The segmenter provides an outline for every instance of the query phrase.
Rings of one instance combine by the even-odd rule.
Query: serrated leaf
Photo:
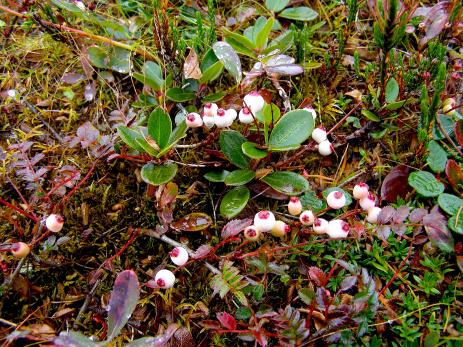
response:
[[[266,183],[274,189],[282,193],[289,195],[298,195],[310,189],[309,182],[302,176],[298,174],[293,172],[283,171],[275,172],[268,175],[261,179],[262,181]]]
[[[225,239],[231,237],[235,236],[237,235],[247,227],[251,225],[252,225],[253,221],[250,217],[245,219],[235,219],[228,222],[223,228],[221,232],[221,237]]]
[[[172,132],[172,122],[169,115],[162,109],[158,107],[150,114],[148,121],[148,131],[149,135],[153,138],[161,149],[164,149],[167,145],[169,141],[169,138]]]
[[[246,169],[242,169],[240,170],[236,170],[231,172],[225,177],[224,182],[226,185],[233,186],[238,186],[243,185],[251,181],[255,176],[255,172],[251,170]]]
[[[446,187],[434,177],[434,175],[429,172],[423,171],[416,171],[418,172],[413,172],[409,175],[408,180],[409,185],[413,187],[417,192],[419,194],[425,197],[433,197],[437,196],[443,192]]]
[[[239,186],[234,188],[225,194],[220,204],[220,214],[229,219],[234,217],[240,213],[246,205],[250,197],[250,193],[249,189],[244,186]]]
[[[399,85],[395,79],[396,78],[390,78],[387,83],[386,85],[385,94],[385,99],[387,103],[390,103],[395,102],[399,94],[400,88],[399,90]]]
[[[434,245],[443,251],[451,254],[454,250],[454,241],[452,235],[448,229],[447,222],[445,218],[438,210],[437,206],[435,206],[428,215],[423,218],[423,224],[430,240]]]
[[[241,145],[247,141],[245,137],[238,132],[233,130],[228,130],[220,132],[220,137],[219,141],[220,143],[221,151],[227,158],[231,163],[237,166],[242,169],[248,168],[250,160],[250,158],[243,153],[241,149]]]
[[[303,21],[310,21],[314,19],[318,16],[318,13],[312,9],[308,7],[297,7],[293,8],[288,8],[281,12],[278,16],[288,19]]]
[[[439,195],[438,200],[438,204],[440,208],[450,215],[456,215],[463,205],[463,200],[456,196],[451,194],[443,193]]]
[[[140,291],[138,279],[134,271],[127,270],[122,272],[117,276],[111,295],[108,307],[108,335],[107,340],[110,341],[119,334],[124,325],[125,325],[133,312],[138,302]]]
[[[328,207],[325,200],[323,199],[319,199],[313,191],[308,191],[301,196],[300,199],[304,209],[309,209],[316,213]]]
[[[301,143],[308,139],[312,132],[314,127],[314,121],[312,115],[306,110],[295,110],[289,112],[282,116],[271,132],[269,140],[269,149],[272,151],[281,151],[289,148],[293,149],[299,147]]]
[[[428,150],[429,152],[426,161],[431,169],[435,172],[444,172],[448,158],[447,156],[447,152],[440,146],[438,142],[431,140],[428,144]]]
[[[237,323],[234,317],[228,313],[226,312],[220,312],[218,313],[217,314],[217,318],[224,327],[231,330],[235,330],[237,326]]]
[[[265,158],[268,154],[267,150],[257,148],[258,144],[251,142],[246,142],[242,144],[242,150],[244,154],[251,158],[256,159],[260,159]]]
[[[233,48],[229,43],[222,41],[214,43],[212,47],[214,52],[217,57],[223,64],[226,70],[230,72],[237,82],[238,83],[240,82],[242,77],[241,62],[239,57],[236,52]]]
[[[175,176],[178,168],[176,163],[170,163],[159,165],[152,163],[148,163],[143,166],[141,170],[141,176],[144,182],[153,185],[159,185],[164,184],[172,180]]]

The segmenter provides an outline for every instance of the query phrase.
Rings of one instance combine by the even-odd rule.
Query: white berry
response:
[[[243,233],[244,233],[245,238],[251,241],[257,241],[259,238],[261,234],[261,232],[253,225],[246,227]]]
[[[186,249],[182,247],[176,247],[169,253],[171,259],[173,263],[179,266],[183,266],[187,263],[189,258],[188,253]]]
[[[166,269],[163,269],[158,272],[157,273],[154,280],[157,286],[165,289],[173,287],[175,280],[175,276],[171,271]]]
[[[213,117],[216,115],[218,108],[217,104],[213,103],[206,103],[204,106],[203,112],[203,116],[206,116]]]
[[[327,134],[326,130],[322,127],[318,127],[313,130],[312,135],[311,135],[313,140],[320,144],[322,142],[326,140],[327,140]]]
[[[290,230],[290,227],[284,222],[279,220],[277,221],[276,221],[274,226],[271,231],[271,234],[276,237],[282,237],[287,234]]]
[[[271,211],[269,211],[263,210],[265,211],[261,211],[256,214],[254,220],[254,224],[255,228],[261,232],[268,232],[272,230],[274,226],[276,221],[274,215]]]
[[[17,258],[23,258],[27,256],[30,252],[30,246],[25,243],[21,242],[17,242],[13,244],[12,245],[10,249],[10,250],[13,256]]]
[[[361,183],[356,184],[353,189],[353,197],[358,200],[363,199],[361,198],[367,197],[369,193],[369,189],[368,185],[363,182],[359,182]]]
[[[315,219],[315,217],[312,211],[310,210],[305,210],[300,214],[299,219],[302,224],[306,226],[308,226],[312,225]]]
[[[332,191],[327,195],[326,200],[329,207],[333,209],[339,209],[345,206],[346,204],[346,198],[344,194],[342,192],[338,191]]]
[[[375,196],[371,193],[370,192],[367,196],[359,200],[359,204],[362,209],[367,211],[374,207],[375,205]]]
[[[58,232],[62,229],[64,224],[64,220],[62,216],[57,214],[52,214],[47,217],[45,222],[47,229],[54,233]]]
[[[350,229],[349,225],[345,221],[337,219],[336,219],[329,221],[327,228],[326,227],[326,232],[330,238],[343,238],[347,237],[348,233],[349,233]]]
[[[291,197],[289,202],[288,205],[288,211],[291,215],[295,216],[299,215],[302,211],[302,204],[299,198],[297,197]]]
[[[233,121],[236,120],[236,119],[238,115],[236,110],[232,108],[227,110],[226,111],[226,116]]]
[[[247,107],[244,107],[240,110],[239,115],[239,121],[244,124],[249,124],[254,122],[254,118],[250,111]]]
[[[258,112],[263,108],[265,104],[265,100],[264,99],[258,92],[254,91],[252,92],[247,94],[244,98],[244,105],[242,106],[248,107],[254,115]]]
[[[313,229],[317,234],[321,234],[326,233],[328,225],[328,221],[322,218],[316,218],[313,223]]]
[[[366,217],[366,221],[370,223],[375,224],[378,222],[378,218],[380,211],[381,213],[381,208],[379,207],[373,207],[368,210],[368,213]]]
[[[228,115],[224,109],[219,109],[218,108],[217,113],[215,117],[214,116],[215,124],[218,128],[223,128],[231,126],[232,122],[233,124],[233,119]]]
[[[190,113],[186,116],[185,120],[187,127],[193,128],[200,127],[203,125],[203,121],[199,114],[192,112],[194,113]]]
[[[329,140],[324,140],[318,144],[318,149],[319,153],[323,156],[327,156],[331,155],[334,151],[334,147],[333,146]]]

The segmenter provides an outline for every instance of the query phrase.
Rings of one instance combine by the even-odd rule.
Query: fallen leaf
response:
[[[198,57],[194,49],[191,48],[188,55],[185,60],[183,68],[183,71],[185,79],[199,79],[203,76],[202,75],[199,62]]]

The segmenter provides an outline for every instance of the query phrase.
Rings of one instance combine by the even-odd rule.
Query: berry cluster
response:
[[[173,287],[175,280],[175,274],[171,271],[166,269],[162,269],[156,273],[154,280],[156,286],[160,288],[167,289]],[[181,247],[176,247],[169,253],[171,261],[176,265],[181,266],[185,265],[188,261],[189,257],[188,252],[185,248]]]
[[[274,214],[270,211],[264,210],[257,213],[254,218],[254,224],[247,227],[244,231],[244,235],[246,239],[253,241],[257,241],[262,233],[269,232],[274,236],[279,237],[283,236],[290,231],[290,227],[286,223],[282,221],[276,220]]]

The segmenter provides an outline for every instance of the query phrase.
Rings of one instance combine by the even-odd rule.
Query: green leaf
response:
[[[90,62],[95,66],[99,68],[107,69],[111,69],[117,72],[122,73],[130,73],[130,60],[131,52],[125,49],[118,47],[113,47],[106,50],[100,47],[96,46],[92,46],[88,48],[88,57]]]
[[[269,18],[266,23],[260,30],[257,34],[256,39],[256,48],[259,49],[265,48],[267,46],[269,35],[272,29],[274,23],[274,19],[273,18]]]
[[[463,205],[463,200],[456,196],[451,194],[443,193],[439,195],[438,200],[438,204],[440,208],[450,215],[456,215]]]
[[[280,151],[299,147],[301,143],[308,139],[312,132],[314,127],[314,121],[312,115],[306,110],[300,109],[302,110],[294,110],[285,114],[274,127],[271,133],[268,144],[271,151]]]
[[[153,185],[159,185],[164,184],[172,180],[175,176],[178,168],[176,163],[169,163],[160,165],[156,165],[153,163],[148,163],[143,166],[141,170],[141,176],[144,182]]]
[[[410,174],[408,180],[409,185],[413,187],[417,192],[419,194],[425,197],[434,197],[440,195],[445,189],[444,185],[435,178],[434,175],[429,172],[423,171],[418,171]]]
[[[223,64],[226,70],[231,73],[238,83],[240,82],[242,77],[241,62],[239,57],[236,52],[233,48],[229,43],[222,41],[214,43],[212,47],[214,52],[217,57]]]
[[[448,225],[450,229],[459,234],[463,235],[463,214],[460,214],[460,216],[458,216],[458,220],[456,215],[452,216],[448,221]]]
[[[255,176],[255,172],[247,169],[242,169],[240,170],[236,170],[229,173],[225,178],[224,182],[226,185],[233,186],[238,186],[243,185],[251,181]]]
[[[116,337],[121,331],[125,324],[126,324],[137,305],[140,294],[140,287],[138,279],[134,271],[130,270],[126,270],[120,273],[119,273],[115,281],[108,307],[108,326],[107,341],[110,341]]]
[[[352,198],[350,194],[341,188],[337,187],[326,188],[322,193],[322,195],[325,200],[329,193],[333,192],[334,191],[338,191],[342,193],[343,193],[346,198],[346,206],[350,205],[352,202]]]
[[[135,142],[142,147],[145,152],[152,156],[157,156],[159,152],[157,148],[155,148],[144,138],[135,138]]]
[[[123,142],[127,144],[130,147],[141,152],[144,152],[144,148],[136,141],[140,140],[144,140],[143,135],[138,132],[125,126],[120,126],[116,129]]]
[[[225,40],[227,43],[231,45],[236,52],[244,55],[249,57],[253,59],[256,59],[256,53],[231,37],[226,37]]]
[[[203,73],[199,81],[204,84],[214,80],[219,77],[223,70],[223,63],[219,61],[210,66],[207,70],[206,69]]]
[[[235,315],[237,319],[242,320],[246,320],[250,318],[252,314],[252,312],[248,307],[242,306],[243,307],[239,307],[236,311],[236,313]]]
[[[143,64],[142,73],[133,73],[133,77],[144,84],[145,84],[152,88],[153,90],[158,91],[163,89],[165,82],[163,78],[162,70],[160,66],[154,62],[148,61]]]
[[[275,12],[279,12],[285,8],[288,5],[289,1],[290,0],[266,0],[265,2],[265,6],[266,6],[268,10]]]
[[[226,170],[215,170],[217,171],[212,171],[205,174],[204,177],[205,178],[209,181],[212,182],[224,182],[225,178],[230,172]]]
[[[395,102],[399,94],[399,86],[397,82],[394,78],[390,78],[388,82],[387,83],[385,91],[385,98],[387,103],[390,103]]]
[[[398,109],[402,107],[406,102],[406,100],[401,100],[403,101],[398,101],[391,103],[385,105],[384,108],[388,110],[393,111]]]
[[[363,109],[360,113],[368,119],[375,122],[379,122],[381,120],[377,115],[370,111],[365,109]]]
[[[302,176],[298,174],[293,172],[283,171],[274,172],[262,178],[262,181],[266,183],[274,189],[282,193],[289,195],[297,195],[302,193],[310,189],[309,182]]]
[[[268,144],[269,139],[269,135],[268,135],[270,127],[270,124],[275,123],[280,119],[280,111],[278,107],[274,104],[268,104],[266,103],[263,109],[260,111],[255,115],[258,120],[264,124],[264,135],[265,143]]]
[[[229,29],[224,29],[224,35],[225,33],[227,39],[231,38],[233,43],[239,43],[241,47],[242,46],[244,47],[251,52],[256,48],[255,44],[248,38],[246,36],[227,30]],[[234,45],[230,43],[232,46]],[[254,52],[253,55],[255,55]]]
[[[428,150],[429,152],[426,161],[431,169],[435,172],[441,172],[445,171],[446,164],[448,159],[446,151],[440,146],[438,142],[431,140],[428,144]]]
[[[229,219],[234,217],[240,213],[246,205],[250,197],[250,192],[248,188],[244,186],[239,186],[234,188],[225,194],[220,204],[220,214]]]
[[[216,92],[218,93],[213,93],[208,95],[202,99],[203,103],[211,102],[215,102],[219,101],[224,98],[227,94],[226,92]]]
[[[224,154],[231,163],[242,169],[248,168],[250,160],[242,151],[241,148],[242,144],[247,141],[245,137],[238,132],[233,130],[229,130],[225,131],[221,131],[219,140],[222,153]]]
[[[327,208],[326,200],[324,199],[319,199],[315,193],[316,192],[310,191],[306,191],[300,198],[300,200],[305,210],[306,209],[311,209],[314,213],[318,213],[318,212]]]
[[[183,102],[193,100],[195,99],[196,95],[194,92],[183,90],[183,89],[179,87],[175,87],[167,90],[166,95],[170,100],[177,102]]]
[[[310,21],[314,19],[318,16],[318,13],[312,9],[308,7],[297,7],[293,8],[288,8],[283,11],[284,12],[279,13],[279,16],[287,19],[305,21]]]
[[[150,115],[148,121],[148,134],[155,140],[158,145],[160,149],[164,149],[168,145],[169,138],[172,132],[172,122],[169,115],[162,109],[158,106]]]
[[[159,152],[156,157],[160,157],[169,152],[172,147],[175,146],[178,141],[182,138],[186,136],[187,127],[185,121],[180,122],[177,126],[172,132],[168,140],[168,145]]]
[[[258,144],[251,142],[244,142],[241,147],[244,154],[251,158],[256,159],[260,159],[265,158],[268,154],[269,153],[265,150],[257,148]]]

